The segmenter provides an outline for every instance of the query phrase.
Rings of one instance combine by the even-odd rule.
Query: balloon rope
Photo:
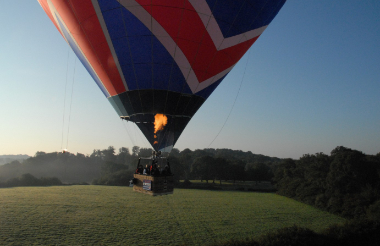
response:
[[[132,138],[127,126],[124,124],[124,120],[122,118],[121,120],[122,124],[128,135],[134,147],[136,145],[133,138]],[[127,123],[128,125],[128,120]]]
[[[63,111],[62,129],[62,133],[61,146],[61,151],[63,148],[64,132],[65,113],[66,99],[66,95],[68,79],[68,72],[69,62],[69,58],[70,50],[68,50],[67,62],[66,79],[64,96]]]
[[[248,63],[250,56],[251,49],[250,51],[249,49],[248,56],[246,62],[244,71],[240,84],[238,91],[232,106],[226,119],[224,123],[219,131],[215,137],[207,147],[208,149],[211,145],[216,139],[219,135],[223,129],[231,114],[240,92],[242,84],[244,80],[245,75]]]
[[[68,149],[69,136],[70,128],[71,113],[73,97],[74,87],[75,77],[75,73],[76,63],[77,59],[76,58],[74,64],[73,79],[72,84],[71,97],[70,101],[69,116],[68,124],[67,137],[66,149]]]

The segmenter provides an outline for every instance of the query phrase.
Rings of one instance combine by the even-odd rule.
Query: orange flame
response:
[[[167,124],[167,117],[165,115],[161,114],[156,114],[155,117],[154,127],[155,129],[154,133],[155,133],[156,135],[157,131],[163,130],[165,125]]]
[[[154,134],[155,134],[159,131],[164,129],[164,127],[167,123],[167,117],[165,115],[161,114],[156,114],[155,117],[154,127],[155,129]],[[158,141],[154,141],[153,145],[154,144],[158,144]],[[157,137],[157,135],[154,135],[155,140]]]

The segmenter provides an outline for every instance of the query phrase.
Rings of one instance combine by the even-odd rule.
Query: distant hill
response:
[[[0,165],[6,164],[11,162],[15,160],[21,161],[31,157],[32,156],[25,155],[19,154],[21,155],[0,155]]]

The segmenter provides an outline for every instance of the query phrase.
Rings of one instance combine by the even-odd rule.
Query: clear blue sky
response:
[[[288,0],[278,15],[250,50],[250,57],[246,54],[193,118],[175,146],[181,150],[185,148],[196,149],[207,148],[220,130],[233,104],[245,70],[242,87],[230,117],[223,130],[210,147],[235,149],[282,158],[299,158],[304,154],[322,152],[329,154],[332,149],[340,145],[362,151],[367,154],[377,154],[380,149],[380,0],[320,0],[316,1]],[[61,150],[62,134],[64,128],[63,148],[66,147],[68,125],[69,129],[68,148],[70,152],[89,154],[95,149],[104,149],[111,145],[116,148],[133,146],[150,147],[139,130],[131,124],[123,123],[79,61],[76,61],[73,53],[48,18],[36,0],[0,0],[0,86],[0,154],[26,154],[33,155],[38,151],[52,152]],[[74,76],[73,98],[69,126],[68,124],[71,89]],[[64,100],[67,79],[66,110],[64,115]],[[246,71],[244,66],[249,59]]]

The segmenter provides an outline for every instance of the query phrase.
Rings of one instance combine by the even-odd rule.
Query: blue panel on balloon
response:
[[[119,2],[106,0],[98,0],[99,6],[101,3],[102,7],[102,11],[112,10],[113,9],[120,8],[121,6]],[[120,9],[119,10],[120,12]]]
[[[128,37],[129,47],[132,57],[133,62],[136,63],[152,63],[152,36],[135,36],[131,37]],[[128,47],[123,47],[126,48]]]
[[[248,1],[226,0],[221,1],[211,0],[206,0],[225,38],[231,37],[237,35],[256,29],[269,24],[273,19],[281,8],[285,2],[285,0],[254,0]]]
[[[215,82],[211,85],[206,88],[195,94],[196,95],[203,97],[205,99],[207,99],[210,95],[222,81],[227,75],[226,73],[226,75],[222,77],[222,78]]]
[[[103,17],[105,22],[123,73],[129,90],[146,89],[166,89],[178,92],[192,94],[191,90],[187,84],[181,71],[172,57],[161,43],[151,32],[146,26],[131,13],[122,6],[122,11],[119,9],[110,10],[103,13]],[[99,5],[102,11],[109,9],[110,1],[116,4],[120,4],[115,0],[100,0]],[[128,22],[128,26],[123,24]]]

